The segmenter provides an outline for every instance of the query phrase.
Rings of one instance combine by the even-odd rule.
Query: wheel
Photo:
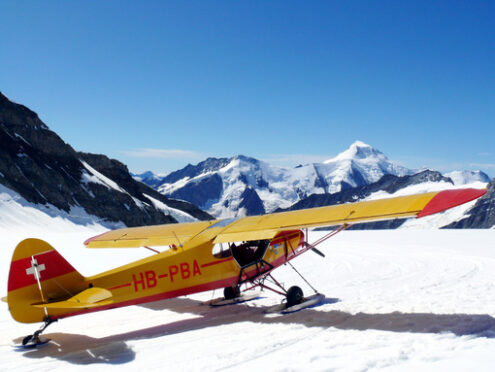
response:
[[[227,299],[233,299],[240,296],[240,289],[238,286],[234,287],[231,286],[229,287],[224,288],[224,298]]]
[[[303,292],[301,288],[297,286],[293,286],[288,289],[286,296],[287,302],[287,307],[290,307],[299,304],[303,301]]]

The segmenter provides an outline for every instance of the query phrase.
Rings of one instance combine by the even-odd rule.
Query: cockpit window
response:
[[[213,248],[212,253],[215,258],[226,258],[232,256],[232,254],[228,243],[216,243]]]
[[[252,241],[233,243],[229,246],[235,259],[241,267],[258,262],[258,261],[263,259],[269,244],[269,240],[259,240],[255,241]]]
[[[227,226],[238,219],[239,218],[229,218],[221,220],[214,224],[208,227],[208,229],[219,227],[225,227]]]

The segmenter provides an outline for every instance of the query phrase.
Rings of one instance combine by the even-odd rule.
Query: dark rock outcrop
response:
[[[222,180],[218,174],[213,174],[213,175],[204,177],[189,183],[182,188],[170,194],[171,197],[184,200],[199,206],[206,206],[212,200],[218,199],[222,192],[223,188]]]
[[[238,208],[240,209],[244,208],[246,212],[246,215],[260,215],[265,213],[265,209],[262,201],[256,191],[252,187],[247,187],[242,194],[240,198],[242,200]]]
[[[24,106],[13,102],[0,93],[0,183],[19,194],[29,202],[41,205],[52,205],[68,213],[74,207],[82,207],[87,213],[98,217],[104,222],[122,222],[128,226],[133,226],[177,222],[174,218],[155,207],[143,194],[147,194],[173,208],[181,209],[199,219],[210,219],[209,215],[188,203],[170,200],[147,186],[134,180],[129,173],[127,167],[116,160],[110,159],[103,155],[78,153],[40,120],[37,114]],[[118,185],[117,189],[100,182],[91,182],[93,175],[83,164],[82,160]]]
[[[160,184],[173,183],[186,177],[193,178],[199,175],[209,172],[213,172],[218,170],[229,164],[231,160],[230,158],[209,158],[195,165],[188,164],[187,166],[180,170],[173,172],[162,178]]]
[[[109,158],[103,155],[84,153],[79,153],[81,159],[85,161],[91,166],[98,171],[115,182],[133,197],[146,204],[150,204],[150,200],[145,196],[147,195],[165,204],[169,207],[183,211],[200,220],[208,220],[213,218],[210,215],[200,209],[196,205],[180,200],[176,200],[165,196],[145,184],[140,182],[136,182],[128,170],[127,166],[117,160]]]

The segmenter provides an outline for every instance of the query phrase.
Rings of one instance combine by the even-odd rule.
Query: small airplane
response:
[[[273,270],[310,250],[323,255],[315,246],[355,223],[400,218],[428,216],[476,199],[485,194],[487,190],[471,189],[457,189],[384,199],[240,218],[117,229],[88,239],[84,244],[89,248],[131,248],[146,247],[154,251],[154,255],[90,277],[84,277],[51,246],[41,239],[25,239],[17,245],[13,254],[8,280],[8,294],[6,299],[12,318],[21,323],[44,322],[40,329],[23,339],[21,347],[35,347],[49,341],[39,336],[50,324],[60,319],[82,314],[171,298],[224,287],[224,297],[210,302],[211,305],[242,301],[251,297],[241,294],[241,284],[248,290],[256,287],[273,291],[285,297],[281,309],[299,309],[322,300],[324,296],[317,293],[312,297],[304,297],[302,290],[296,286],[286,289],[272,275]],[[310,245],[307,240],[307,229],[321,226],[340,226]],[[153,247],[166,247],[161,253]]]

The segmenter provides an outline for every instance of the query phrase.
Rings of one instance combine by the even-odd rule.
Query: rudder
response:
[[[17,245],[12,258],[8,281],[8,293],[7,300],[12,317],[16,320],[23,323],[42,322],[47,316],[54,317],[61,314],[64,310],[33,307],[32,304],[43,302],[50,302],[67,298],[85,289],[85,278],[49,244],[42,240],[29,238],[24,240]]]

